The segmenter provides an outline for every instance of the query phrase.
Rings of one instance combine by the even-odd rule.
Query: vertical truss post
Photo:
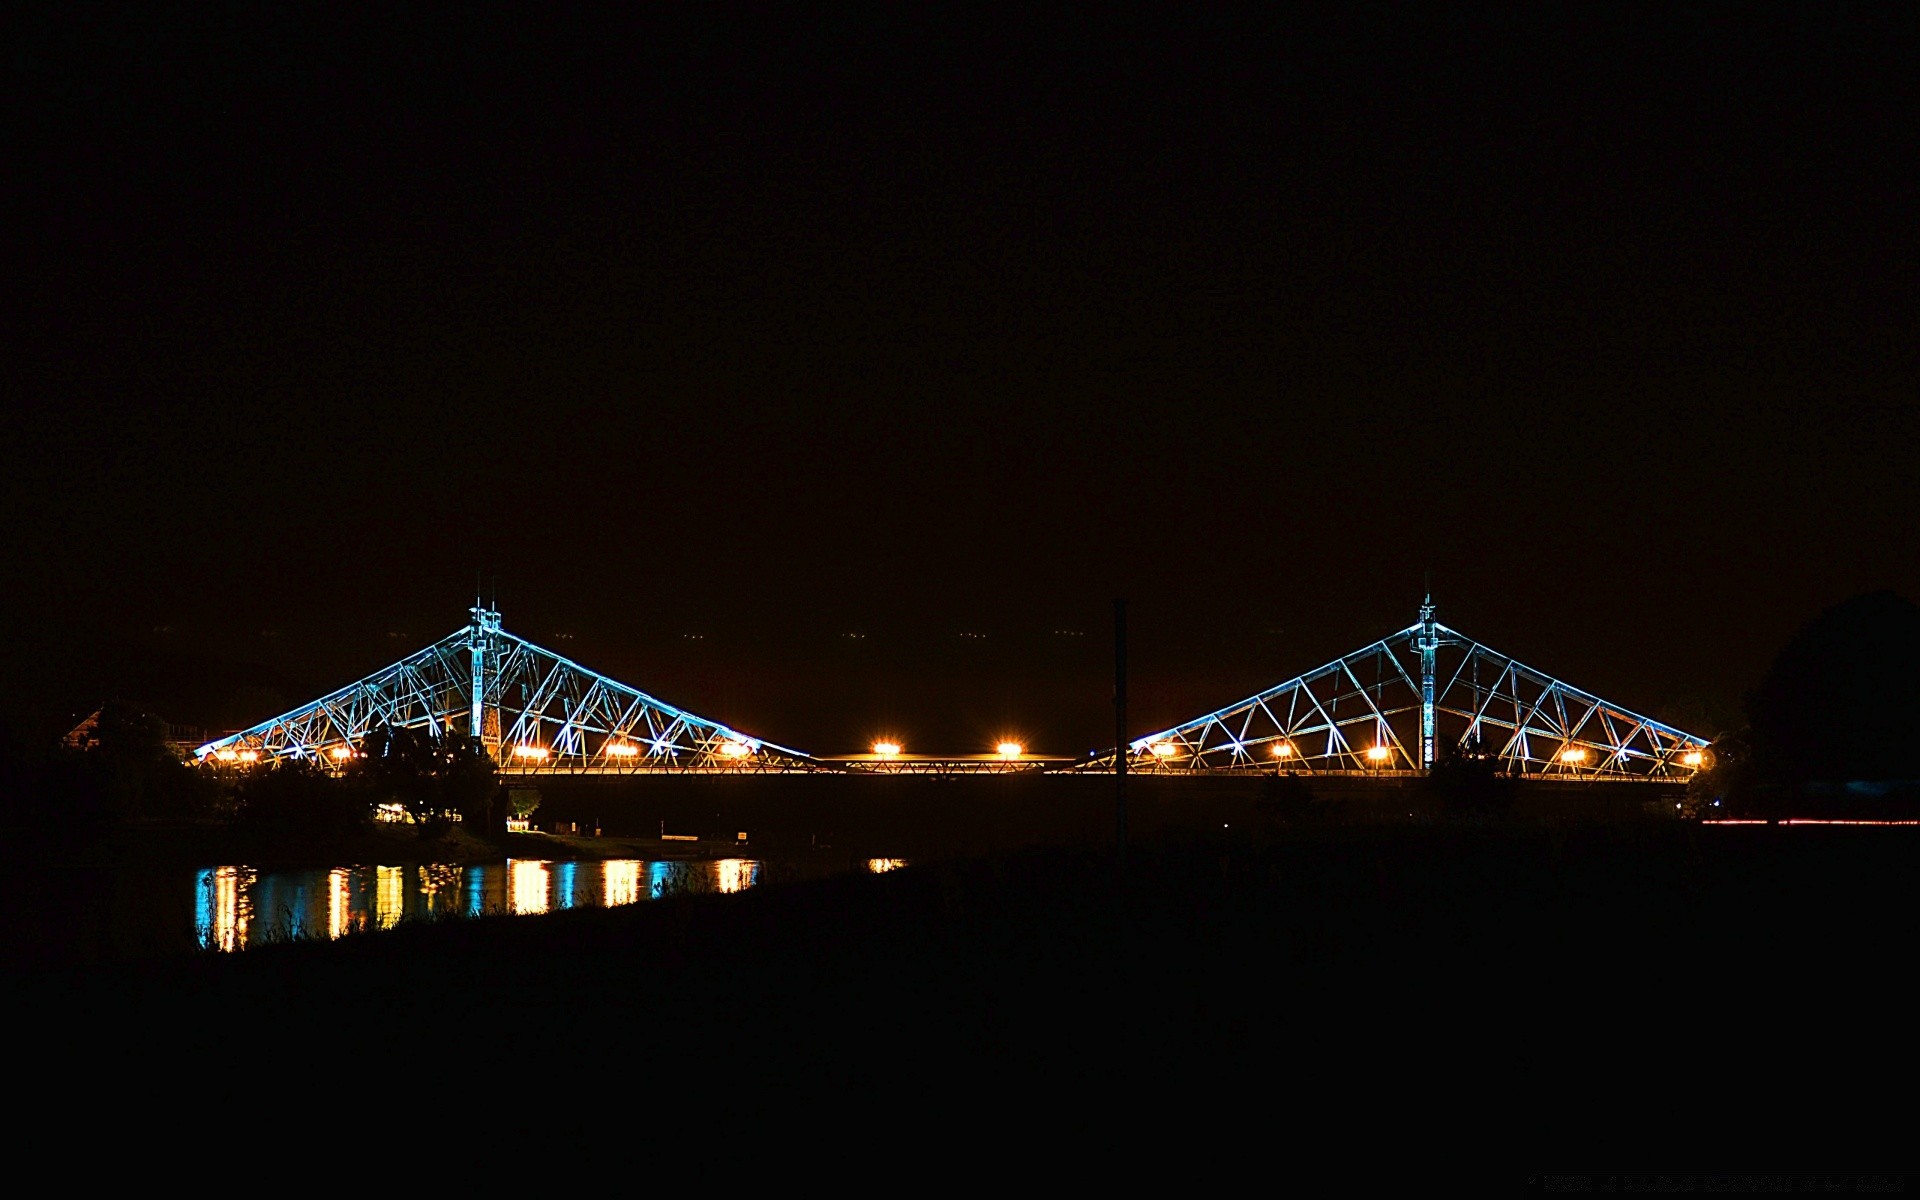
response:
[[[1431,770],[1436,764],[1436,740],[1435,657],[1439,641],[1436,623],[1434,619],[1435,608],[1429,592],[1420,608],[1419,634],[1417,643],[1420,657],[1421,693],[1420,763],[1423,769]]]
[[[470,611],[473,619],[469,630],[470,668],[470,714],[469,735],[476,745],[485,747],[485,731],[484,712],[486,655],[494,635],[500,628],[499,612],[481,607],[477,604]]]

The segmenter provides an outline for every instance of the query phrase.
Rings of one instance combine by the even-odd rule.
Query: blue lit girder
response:
[[[809,755],[750,736],[677,708],[503,630],[498,612],[476,606],[465,628],[347,687],[241,732],[197,748],[196,758],[251,751],[262,761],[295,757],[338,767],[377,726],[424,729],[439,737],[476,737],[505,771],[521,773],[762,772],[814,771],[821,768]]]
[[[1435,620],[1430,596],[1417,623],[1389,637],[1213,713],[1129,742],[1128,773],[1316,772],[1377,775],[1430,770],[1451,746],[1496,755],[1506,773],[1588,779],[1685,780],[1698,769],[1706,740],[1599,698],[1471,640]],[[1078,765],[1077,770],[1113,771],[1113,750]]]

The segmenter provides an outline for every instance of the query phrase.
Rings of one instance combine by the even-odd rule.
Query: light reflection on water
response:
[[[199,892],[201,918],[197,923],[202,931],[201,940],[203,946],[229,951],[241,948],[246,942],[252,914],[252,893],[257,874],[247,867],[222,867],[201,873]]]
[[[519,914],[539,914],[549,911],[548,895],[550,887],[548,864],[543,861],[519,861],[509,860],[508,867],[512,886],[510,906],[512,911]]]
[[[642,864],[633,860],[608,861],[604,864],[605,902],[609,907],[634,903],[640,899],[640,868]]]
[[[505,864],[350,867],[327,870],[260,872],[242,865],[202,869],[196,877],[195,927],[202,948],[230,951],[273,942],[321,937],[337,938],[351,932],[390,928],[402,921],[497,912],[536,914],[573,907],[611,907],[677,895],[741,892],[760,881],[761,864],[756,860],[726,859],[700,862],[623,860],[589,861],[508,860]]]

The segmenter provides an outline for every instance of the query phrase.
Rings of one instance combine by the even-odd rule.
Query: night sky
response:
[[[1822,4],[1770,9],[1709,5],[1647,19],[1534,4],[1503,14],[1346,5],[1311,19],[1260,8],[1071,13],[919,5],[558,15],[550,8],[51,7],[6,29],[4,414],[0,426],[8,701],[16,711],[117,691],[214,728],[266,718],[459,627],[479,576],[515,631],[700,713],[814,753],[853,752],[884,731],[922,751],[975,752],[1008,731],[1061,754],[1109,745],[1110,601],[1131,600],[1135,728],[1154,729],[1246,695],[1412,622],[1426,574],[1448,624],[1608,699],[1713,734],[1794,628],[1846,595],[1887,586],[1920,598],[1915,196],[1918,9]]]

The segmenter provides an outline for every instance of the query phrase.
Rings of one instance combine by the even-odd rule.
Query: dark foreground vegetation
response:
[[[1788,816],[1920,816],[1920,650],[1920,606],[1890,591],[1856,596],[1820,614],[1783,647],[1759,684],[1745,699],[1746,724],[1716,738],[1710,768],[1695,778],[1691,792],[1696,804],[1717,804],[1726,815],[1761,818]]]
[[[1109,1119],[1255,1124],[1277,1145],[1341,1112],[1399,1147],[1446,1131],[1514,1150],[1608,1138],[1685,1142],[1732,1127],[1807,1135],[1848,1122],[1867,1141],[1904,1107],[1877,1099],[1880,1082],[1903,1092],[1911,1083],[1911,957],[1920,925],[1920,831],[1668,825],[1312,829],[1256,847],[1223,835],[1136,849],[1123,873],[1109,856],[1061,850],[1025,852],[619,909],[405,927],[389,933],[9,980],[37,1054],[73,1073],[104,1062],[121,1078],[246,1080],[271,1089],[424,1087],[457,1063],[494,1063],[477,1074],[500,1103],[592,1106],[605,1085],[629,1124],[752,1119],[869,1135],[907,1125],[930,1137],[991,1128],[1069,1138]],[[464,1103],[448,1095],[428,1117],[456,1122]]]
[[[0,729],[0,821],[13,847],[44,860],[234,862],[319,865],[394,856],[397,842],[414,844],[402,857],[434,861],[471,861],[476,855],[495,857],[512,803],[487,755],[463,737],[436,737],[423,730],[375,728],[342,769],[329,771],[312,762],[195,765],[183,761],[180,746],[168,740],[166,724],[138,705],[109,701],[64,739],[27,735],[18,723]]]

